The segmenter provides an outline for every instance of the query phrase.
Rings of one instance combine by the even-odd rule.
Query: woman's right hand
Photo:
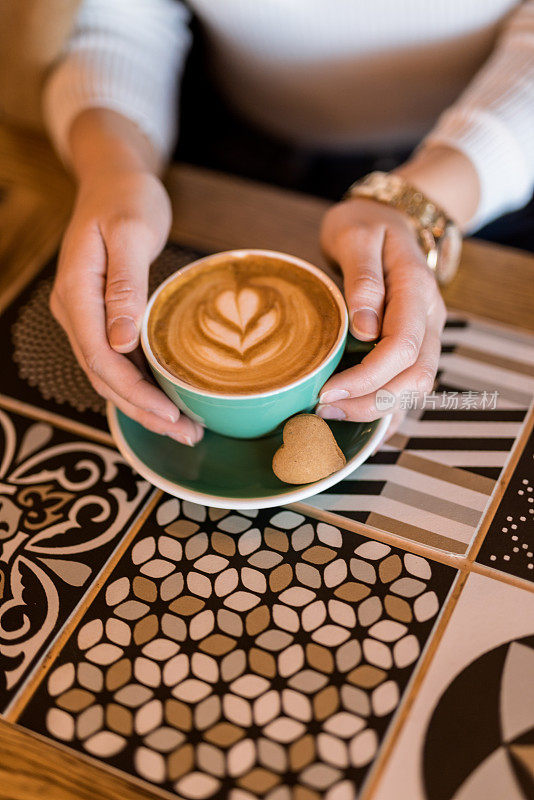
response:
[[[74,353],[96,391],[105,398],[110,400],[127,415],[156,433],[165,434],[184,444],[193,445],[203,437],[203,427],[184,416],[150,379],[139,358],[137,367],[127,355],[138,348],[140,326],[147,299],[149,266],[162,249],[168,236],[171,220],[170,202],[162,183],[150,170],[120,168],[115,171],[108,169],[94,172],[80,182],[75,208],[62,244],[55,282],[50,300],[52,313],[67,333]]]

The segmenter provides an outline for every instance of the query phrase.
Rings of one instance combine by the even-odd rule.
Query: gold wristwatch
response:
[[[439,206],[425,196],[421,191],[407,183],[401,176],[391,173],[374,171],[351,185],[343,197],[344,200],[356,197],[363,197],[388,205],[405,213],[409,218],[416,232],[420,244],[425,254],[428,266],[434,271],[440,284],[446,284],[454,277],[460,261],[462,238],[459,228]]]

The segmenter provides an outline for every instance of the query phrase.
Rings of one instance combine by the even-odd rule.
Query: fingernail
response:
[[[184,434],[180,434],[171,432],[164,434],[181,444],[183,444],[193,448],[194,444],[190,436]]]
[[[150,409],[151,412],[160,418],[170,422],[175,423],[178,421],[180,415],[178,409],[174,412],[169,412],[158,409]]]
[[[320,403],[325,404],[348,398],[350,395],[349,391],[342,389],[335,389],[324,392],[320,397]]]
[[[342,420],[346,418],[346,413],[340,408],[335,406],[327,405],[325,406],[319,406],[316,410],[317,415],[318,415],[324,419]]]
[[[352,318],[353,327],[357,338],[360,337],[366,339],[374,339],[378,337],[379,333],[379,322],[378,317],[375,311],[369,308],[363,308],[355,311]]]
[[[110,326],[109,335],[110,345],[114,348],[125,348],[130,346],[136,342],[138,335],[138,331],[133,319],[124,315],[115,319]]]

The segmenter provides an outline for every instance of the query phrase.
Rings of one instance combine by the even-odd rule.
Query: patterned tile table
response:
[[[65,338],[46,308],[54,269],[51,263],[0,316],[0,335],[13,346],[0,353],[0,713],[11,722],[111,771],[118,770],[159,797],[286,800],[403,800],[529,800],[533,798],[532,711],[534,576],[531,566],[534,538],[531,399],[534,392],[534,336],[452,314],[445,329],[437,391],[457,392],[458,406],[411,411],[399,432],[357,472],[332,489],[294,508],[242,513],[205,508],[162,495],[136,476],[117,453],[106,430],[103,406],[72,357]],[[153,284],[196,254],[173,244],[153,266]],[[499,393],[495,406],[475,409],[464,400],[481,391]]]
[[[233,796],[239,788],[253,796],[285,797],[289,786],[301,786],[305,797],[349,797],[361,785],[434,625],[455,576],[454,569],[289,511],[280,510],[235,514],[164,498],[156,507],[78,625],[18,722],[186,798]]]

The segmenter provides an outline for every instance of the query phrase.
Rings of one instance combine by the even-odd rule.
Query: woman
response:
[[[276,138],[319,152],[364,152],[370,148],[403,149],[421,143],[410,159],[393,170],[401,190],[391,199],[396,180],[384,174],[331,208],[322,224],[321,241],[326,253],[341,266],[353,333],[362,340],[381,339],[361,365],[332,377],[323,388],[317,413],[326,418],[368,420],[380,416],[375,392],[430,391],[436,371],[445,311],[431,262],[446,226],[428,225],[419,212],[397,198],[418,191],[439,206],[450,232],[455,226],[470,231],[529,200],[534,183],[534,2],[448,0],[364,3],[360,0],[189,0],[205,35],[214,78],[233,109]],[[50,76],[45,91],[46,116],[55,145],[78,179],[78,195],[63,245],[51,305],[96,390],[146,427],[193,446],[202,436],[202,427],[185,417],[125,356],[137,347],[139,325],[146,301],[148,267],[165,244],[170,224],[170,203],[157,174],[173,149],[181,75],[190,43],[189,8],[174,0],[84,0],[65,54]],[[208,138],[218,137],[215,121]],[[347,187],[358,176],[346,174]]]

